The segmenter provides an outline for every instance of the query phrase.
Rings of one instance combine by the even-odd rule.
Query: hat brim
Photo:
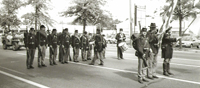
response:
[[[147,26],[150,27],[158,27],[156,26]]]

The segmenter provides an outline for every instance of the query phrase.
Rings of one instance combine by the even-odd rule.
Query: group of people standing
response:
[[[96,34],[90,34],[92,33],[87,34],[86,30],[80,38],[79,34],[77,29],[71,37],[70,34],[68,31],[68,28],[63,29],[63,32],[59,35],[57,34],[57,30],[55,29],[52,30],[52,33],[48,32],[46,32],[45,27],[44,25],[41,25],[39,30],[35,33],[35,32],[34,28],[30,28],[29,33],[24,33],[24,41],[27,52],[27,59],[26,63],[27,69],[34,69],[33,65],[33,61],[35,56],[36,47],[38,50],[38,66],[39,68],[43,67],[47,67],[44,62],[45,57],[46,53],[46,48],[49,47],[49,63],[51,66],[56,65],[57,65],[56,61],[57,53],[59,56],[59,62],[61,62],[63,64],[68,64],[69,59],[71,62],[72,60],[72,59],[70,55],[70,49],[72,46],[73,50],[73,61],[75,62],[79,62],[78,58],[79,56],[79,50],[81,50],[81,53],[82,61],[93,60],[91,61],[90,65],[94,65],[96,60],[96,59],[100,59],[100,64],[98,65],[103,65],[103,58],[105,58],[105,48],[108,46],[104,37],[106,35],[101,34],[101,30],[99,29],[98,28]],[[92,50],[94,46],[94,58],[92,59]],[[59,45],[59,49],[58,51],[58,47]],[[59,53],[56,52],[59,51]]]
[[[161,41],[163,42],[160,44],[158,33],[158,29],[155,28],[157,27],[155,23],[151,23],[149,32],[148,30],[147,32],[147,28],[142,28],[140,33],[139,37],[137,37],[134,35],[132,35],[131,39],[133,40],[133,44],[132,44],[135,50],[136,50],[135,54],[138,58],[138,82],[140,83],[147,82],[149,81],[145,78],[152,79],[152,81],[155,77],[157,79],[158,77],[156,73],[157,65],[157,58],[159,50],[160,45],[161,45],[162,53],[162,58],[164,58],[163,65],[163,75],[168,76],[173,75],[170,71],[170,61],[172,57],[173,53],[173,42],[179,41],[180,37],[176,38],[171,38],[171,27],[167,29],[164,33],[163,37]]]
[[[36,48],[38,48],[38,66],[39,68],[44,67],[46,67],[44,61],[47,45],[49,48],[49,61],[50,65],[57,65],[55,59],[56,61],[57,53],[57,47],[59,44],[59,61],[63,64],[68,64],[68,60],[72,61],[72,59],[70,55],[70,45],[73,49],[73,61],[75,62],[79,62],[78,58],[79,56],[79,51],[81,48],[81,53],[82,61],[93,60],[88,64],[90,65],[94,65],[96,60],[96,59],[100,59],[100,64],[98,65],[104,65],[103,58],[105,58],[105,49],[107,46],[107,44],[103,34],[101,34],[101,30],[99,29],[96,30],[96,34],[90,34],[92,33],[87,34],[86,30],[80,38],[79,34],[77,29],[71,37],[69,31],[68,33],[68,28],[65,28],[61,34],[59,35],[57,34],[57,30],[55,29],[52,30],[52,33],[46,34],[45,27],[44,25],[40,25],[40,30],[37,31],[35,36],[35,32],[34,28],[30,28],[29,33],[24,34],[25,39],[24,37],[25,46],[27,50],[27,69],[33,69],[33,62]],[[159,50],[160,46],[162,50],[162,58],[164,58],[163,63],[163,75],[168,76],[172,75],[174,74],[170,72],[170,61],[172,57],[173,53],[173,46],[172,48],[173,42],[179,41],[178,40],[182,37],[175,38],[171,38],[171,27],[166,30],[163,35],[162,42],[159,41],[158,29],[155,27],[157,27],[155,23],[151,23],[149,27],[151,29],[147,32],[147,28],[142,28],[140,32],[139,36],[135,36],[134,34],[131,36],[133,48],[136,50],[135,54],[138,58],[138,82],[140,83],[147,82],[149,81],[145,78],[151,79],[155,79],[159,78],[156,73],[157,65],[157,58]],[[126,38],[125,34],[123,33],[123,29],[120,29],[120,32],[116,35],[117,45],[117,55],[119,60],[124,59],[122,50],[119,46],[120,42],[125,42]],[[92,59],[92,57],[92,48],[94,52],[93,57]]]

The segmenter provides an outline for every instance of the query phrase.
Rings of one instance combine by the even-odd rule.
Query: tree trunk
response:
[[[181,38],[182,34],[182,15],[179,15],[179,35]],[[178,48],[182,49],[182,40],[180,38],[179,43],[180,47]]]
[[[86,24],[86,20],[84,18],[83,20],[83,34],[85,32]]]
[[[38,9],[36,4],[35,11],[35,29],[37,32],[37,23],[38,13]]]

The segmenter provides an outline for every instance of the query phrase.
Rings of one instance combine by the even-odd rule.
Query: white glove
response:
[[[178,37],[175,39],[179,40],[183,37]]]

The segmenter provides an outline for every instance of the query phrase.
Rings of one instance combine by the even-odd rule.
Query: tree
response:
[[[30,24],[31,24],[35,23],[35,30],[37,30],[37,25],[40,24],[38,25],[44,24],[48,27],[49,26],[53,26],[53,23],[56,22],[52,19],[51,19],[49,15],[46,11],[50,9],[49,8],[48,6],[51,4],[49,4],[50,0],[28,0],[28,2],[26,2],[26,5],[31,5],[35,8],[35,12],[33,13],[29,13],[25,14],[20,18],[23,18],[27,20],[29,20]]]
[[[20,7],[24,6],[24,2],[23,4],[20,0],[3,0],[2,3],[3,6],[0,11],[1,14],[0,19],[0,25],[5,28],[9,27],[8,28],[9,31],[11,26],[14,27],[18,26],[19,25],[21,21],[18,19],[16,13],[17,15],[17,11]]]
[[[197,15],[199,12],[197,11],[195,6],[194,5],[194,0],[178,0],[178,2],[176,6],[174,11],[173,12],[173,16],[171,22],[174,20],[179,20],[179,36],[182,36],[182,23],[183,19],[187,19],[186,20],[190,17],[194,18],[191,23],[194,22],[195,18],[196,20]],[[166,15],[169,16],[169,10],[172,5],[173,0],[166,0],[167,4],[168,2],[169,4],[168,6],[164,6],[163,10],[165,11],[161,13],[162,17],[164,14],[168,14]],[[180,43],[180,48],[182,48],[182,44],[180,39],[179,45]],[[190,23],[189,27],[191,25]]]
[[[77,24],[82,24],[83,26],[83,32],[85,31],[86,25],[91,24],[95,24],[99,23],[99,18],[102,17],[106,17],[102,15],[100,15],[104,12],[100,7],[104,5],[105,5],[106,2],[103,0],[74,0],[73,2],[75,5],[69,7],[67,11],[66,9],[66,11],[62,12],[62,16],[70,17],[74,16],[76,17],[74,21],[72,23],[74,24],[79,23]]]

